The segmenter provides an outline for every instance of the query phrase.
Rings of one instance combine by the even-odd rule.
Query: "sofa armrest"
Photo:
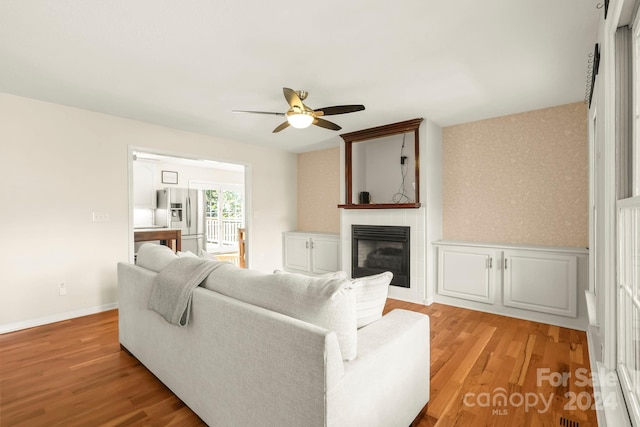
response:
[[[396,309],[387,314],[383,318],[360,329],[358,335],[358,355],[355,360],[345,363],[345,374],[335,389],[328,391],[329,426],[352,425],[383,426],[402,425],[409,425],[429,401],[430,365],[430,325],[428,316],[411,311]]]

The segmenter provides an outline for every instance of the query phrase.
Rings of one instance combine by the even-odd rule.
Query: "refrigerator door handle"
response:
[[[191,201],[190,196],[187,196],[186,203],[186,212],[187,224],[187,228],[191,228]]]

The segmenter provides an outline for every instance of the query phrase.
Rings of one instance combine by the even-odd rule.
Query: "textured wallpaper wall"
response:
[[[301,231],[340,233],[340,213],[337,206],[340,202],[340,151],[338,147],[298,154],[297,165],[298,173],[297,184],[297,229]]]
[[[443,128],[443,236],[445,240],[582,247],[588,246],[588,145],[586,105],[582,102],[447,127]]]

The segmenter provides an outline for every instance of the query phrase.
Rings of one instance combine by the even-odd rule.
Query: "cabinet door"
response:
[[[155,169],[154,165],[138,161],[133,162],[133,180],[134,206],[137,208],[156,209],[156,192],[154,187]]]
[[[339,249],[339,239],[335,237],[323,237],[313,236],[311,239],[311,255],[312,259],[311,264],[313,273],[320,274],[338,271]]]
[[[283,236],[283,266],[285,270],[294,269],[292,270],[310,271],[310,254],[309,256],[310,245],[308,236],[303,235],[285,234]]]
[[[577,289],[577,256],[554,253],[510,250],[504,252],[504,305],[524,309],[572,317],[576,317]]]
[[[484,248],[464,247],[438,247],[438,294],[493,304],[494,304],[493,292],[494,282],[494,265],[495,251]]]

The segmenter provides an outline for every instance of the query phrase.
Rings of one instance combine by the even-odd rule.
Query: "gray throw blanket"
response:
[[[211,272],[224,263],[192,257],[185,257],[174,260],[158,273],[154,280],[148,304],[148,308],[157,312],[168,322],[177,326],[184,326],[188,325],[193,290],[204,281]]]

